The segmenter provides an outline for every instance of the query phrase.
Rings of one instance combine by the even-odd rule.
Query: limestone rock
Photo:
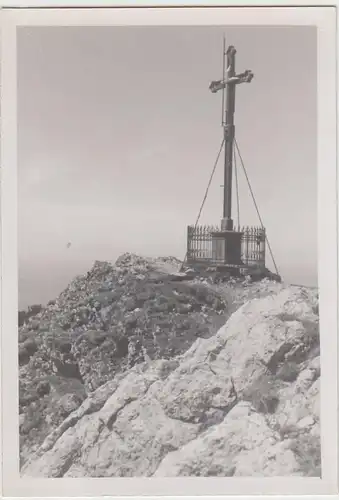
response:
[[[260,476],[292,475],[299,470],[298,464],[292,452],[284,448],[276,433],[270,428],[264,417],[253,411],[248,403],[239,403],[225,418],[222,423],[213,427],[206,432],[177,451],[169,454],[164,458],[155,475],[160,476]]]
[[[27,425],[22,426],[26,433],[21,433],[21,457],[24,462],[31,447],[42,444],[47,435],[59,426],[65,416],[64,409],[56,402],[70,392],[82,401],[84,393],[90,394],[119,374],[146,360],[169,359],[184,352],[193,344],[197,337],[210,337],[229,316],[227,294],[214,290],[203,284],[192,281],[183,283],[177,281],[177,272],[181,263],[172,258],[147,259],[127,253],[118,259],[115,265],[105,262],[96,262],[89,272],[74,279],[56,300],[50,301],[46,307],[32,308],[19,330],[20,394],[20,413],[27,415]],[[54,381],[55,391],[48,392],[51,376]],[[30,407],[34,402],[38,403],[34,410]]]
[[[116,374],[112,379],[96,390],[50,434],[22,468],[23,475],[37,477],[85,477],[177,476],[181,475],[210,476],[305,476],[320,474],[319,395],[320,373],[317,349],[319,345],[318,318],[314,294],[303,289],[278,286],[277,293],[251,300],[238,309],[215,335],[206,339],[198,338],[188,350],[173,359],[148,360]],[[281,368],[286,363],[292,363],[297,374],[290,378],[285,376],[291,364],[286,367],[283,378]],[[276,400],[271,408],[259,403],[269,400]]]

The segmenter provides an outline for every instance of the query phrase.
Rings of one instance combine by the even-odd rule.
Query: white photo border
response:
[[[327,495],[338,494],[338,452],[337,397],[338,313],[337,188],[336,155],[337,136],[336,121],[337,104],[336,97],[336,7],[239,7],[153,8],[143,9],[120,8],[102,9],[10,9],[2,11],[1,36],[2,41],[1,82],[2,99],[1,148],[1,329],[2,488],[3,497],[49,497],[146,496],[159,497],[166,496],[187,497],[223,495]],[[16,36],[16,29],[21,26],[68,26],[80,26],[195,25],[270,25],[317,25],[318,40],[318,82],[318,269],[320,297],[321,368],[322,479],[314,478],[127,478],[39,479],[21,478],[19,472],[18,378],[17,305],[18,292],[17,231],[17,140]]]

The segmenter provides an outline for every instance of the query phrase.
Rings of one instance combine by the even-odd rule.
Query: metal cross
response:
[[[229,46],[226,53],[224,48],[223,56],[224,58],[224,69],[225,67],[225,56],[227,56],[226,74],[224,73],[222,80],[212,81],[209,88],[213,94],[221,90],[226,90],[226,100],[223,99],[223,121],[225,145],[224,180],[224,201],[222,227],[223,230],[233,230],[232,209],[232,167],[233,153],[234,135],[235,129],[234,124],[235,102],[235,91],[236,85],[243,83],[250,83],[254,76],[252,70],[247,70],[239,74],[235,74],[235,58],[236,50],[233,46]]]

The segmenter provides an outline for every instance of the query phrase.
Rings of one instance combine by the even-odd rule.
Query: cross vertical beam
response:
[[[236,84],[226,85],[225,113],[224,132],[225,145],[224,168],[224,196],[222,230],[233,230],[232,209],[232,179],[233,167],[232,163],[233,159],[233,149],[235,130],[234,124],[235,102],[235,92]],[[228,48],[226,53],[227,59],[227,78],[231,78],[235,76],[235,48],[232,46]]]
[[[223,80],[216,81],[212,81],[209,88],[214,93],[226,89],[226,97],[223,101],[223,123],[225,144],[224,169],[224,189],[223,212],[223,217],[221,227],[223,231],[233,231],[232,208],[232,184],[233,162],[233,153],[235,130],[234,122],[235,106],[235,92],[237,84],[248,83],[253,79],[253,73],[249,70],[237,75],[235,72],[235,58],[236,50],[233,46],[229,46],[227,50],[223,55],[224,59],[224,67],[225,65],[225,55],[227,60],[226,65],[226,75],[223,75]]]

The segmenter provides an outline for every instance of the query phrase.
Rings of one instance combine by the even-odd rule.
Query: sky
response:
[[[182,259],[186,253],[186,226],[195,222],[222,138],[221,117],[221,95],[209,92],[210,81],[222,78],[222,38],[237,48],[236,70],[240,72],[250,68],[254,74],[253,82],[236,87],[236,136],[279,271],[286,282],[317,285],[317,123],[316,110],[317,88],[316,29],[312,27],[244,26],[204,27],[22,27],[18,28],[17,56],[18,122],[18,206],[19,309],[55,298],[76,275],[87,272],[96,260],[113,261],[126,251],[149,256],[172,255]],[[201,218],[201,223],[220,224],[222,209],[223,164],[220,160]],[[240,225],[260,225],[243,173],[239,170]],[[272,261],[268,258],[267,265],[274,271]]]

